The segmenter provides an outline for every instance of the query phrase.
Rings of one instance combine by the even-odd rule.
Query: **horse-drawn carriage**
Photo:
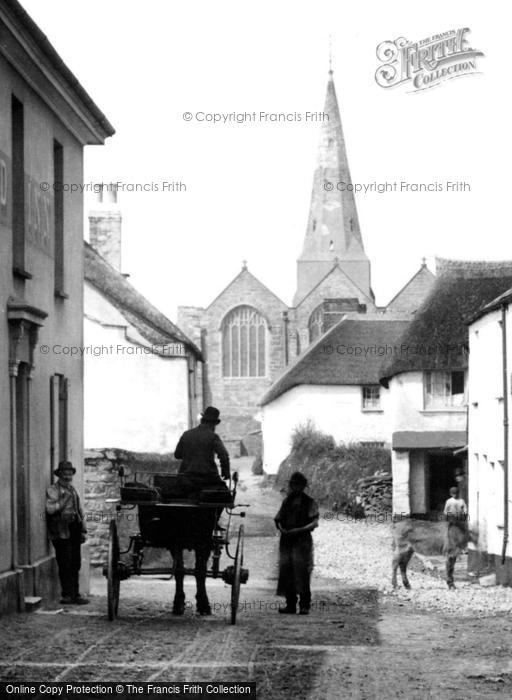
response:
[[[133,471],[128,482],[124,467],[118,469],[120,481],[120,498],[107,500],[116,504],[116,516],[110,521],[107,563],[102,570],[107,579],[108,618],[113,621],[118,615],[121,582],[133,576],[156,575],[169,575],[175,578],[176,586],[173,613],[178,615],[184,612],[183,580],[185,575],[196,576],[198,611],[205,615],[211,612],[206,593],[205,578],[221,579],[231,587],[231,624],[235,624],[239,600],[240,586],[248,580],[248,570],[243,568],[244,526],[240,524],[235,535],[234,553],[231,548],[231,521],[234,516],[245,517],[245,512],[234,512],[243,505],[235,503],[238,475],[234,473],[228,487],[219,481],[210,488],[196,488],[188,482],[186,475],[144,471],[144,476]],[[138,531],[128,535],[129,541],[125,549],[120,548],[118,525],[124,514],[131,510],[138,511]],[[172,567],[144,566],[144,550],[148,547],[165,548],[172,554]],[[184,549],[195,550],[195,568],[186,568],[183,562]],[[233,563],[221,570],[220,561],[223,548]],[[226,528],[220,527],[218,520],[224,509],[227,515]]]

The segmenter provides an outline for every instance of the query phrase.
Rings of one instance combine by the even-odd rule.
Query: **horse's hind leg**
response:
[[[185,608],[184,579],[183,566],[183,549],[177,549],[173,551],[172,550],[174,574],[176,586],[172,612],[175,615],[183,615]]]
[[[209,550],[199,548],[195,550],[195,567],[196,589],[196,602],[197,612],[202,615],[211,615],[211,610],[206,589],[206,578],[207,566],[209,555]]]

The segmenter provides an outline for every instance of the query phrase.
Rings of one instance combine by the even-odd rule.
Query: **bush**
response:
[[[380,472],[391,473],[391,454],[389,449],[365,445],[360,443],[336,443],[333,437],[317,430],[310,422],[296,427],[292,437],[292,446],[290,454],[280,466],[276,479],[276,488],[281,489],[286,486],[292,473],[300,470],[309,480],[308,493],[321,504],[334,508],[349,508],[353,502],[358,479]]]

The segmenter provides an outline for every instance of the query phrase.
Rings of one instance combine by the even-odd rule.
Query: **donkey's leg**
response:
[[[398,566],[399,564],[403,584],[406,589],[411,589],[410,583],[407,576],[407,567],[412,556],[415,550],[410,546],[405,549],[400,550],[399,553]]]
[[[206,589],[206,579],[207,565],[210,552],[209,549],[201,548],[202,547],[195,549],[195,567],[196,589],[196,602],[197,612],[202,615],[211,615],[211,610]]]
[[[449,589],[455,589],[454,578],[454,569],[457,557],[456,555],[446,555],[446,581]]]
[[[183,549],[176,548],[172,553],[174,569],[174,574],[176,586],[172,612],[175,615],[183,615],[185,608],[184,579],[183,566]]]
[[[395,590],[397,587],[397,573],[399,562],[399,553],[396,549],[393,551],[392,564],[392,575],[391,580],[392,586]]]

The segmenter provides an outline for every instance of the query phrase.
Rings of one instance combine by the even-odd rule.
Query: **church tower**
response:
[[[309,218],[302,253],[297,262],[297,290],[294,297],[294,306],[298,306],[309,293],[332,269],[336,264],[367,298],[373,298],[370,285],[370,262],[364,250],[354,196],[351,190],[351,179],[340,115],[333,78],[333,71],[330,69],[324,111],[325,119],[322,123],[316,171],[314,176]]]

